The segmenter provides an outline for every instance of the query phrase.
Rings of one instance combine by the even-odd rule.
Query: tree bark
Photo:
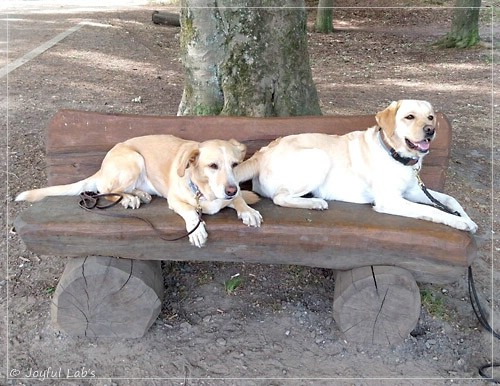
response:
[[[319,0],[316,19],[315,24],[315,31],[322,33],[329,33],[333,32],[333,0]]]
[[[306,12],[303,0],[288,0],[283,8],[268,8],[272,3],[265,0],[255,1],[251,7],[245,7],[246,2],[242,0],[183,0],[181,15],[181,54],[184,66],[185,82],[183,96],[178,111],[178,115],[218,115],[263,116],[321,115],[316,89],[312,78],[307,47],[306,22]]]
[[[479,11],[481,4],[481,0],[456,0],[453,16],[451,30],[446,36],[437,43],[440,46],[448,48],[467,48],[475,45],[480,42],[479,31]]]

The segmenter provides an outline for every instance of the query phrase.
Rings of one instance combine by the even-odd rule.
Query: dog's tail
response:
[[[260,158],[259,153],[255,153],[253,156],[236,167],[234,171],[235,177],[238,182],[242,182],[250,180],[259,175]]]
[[[51,196],[68,196],[77,195],[85,191],[96,191],[96,180],[94,175],[88,178],[71,184],[63,185],[59,185],[42,188],[33,190],[25,191],[16,196],[15,201],[25,201],[34,202],[39,201],[46,197]]]

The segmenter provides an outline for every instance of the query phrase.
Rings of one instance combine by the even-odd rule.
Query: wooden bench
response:
[[[446,283],[454,281],[463,274],[476,256],[476,246],[472,235],[441,224],[377,213],[368,206],[331,201],[327,212],[280,208],[266,198],[254,206],[263,216],[264,222],[261,228],[250,228],[242,224],[230,208],[212,216],[204,216],[209,234],[207,246],[200,249],[191,246],[186,239],[174,242],[163,241],[145,224],[135,219],[113,218],[87,212],[77,206],[78,197],[46,198],[28,208],[15,219],[15,229],[30,250],[39,254],[70,257],[53,297],[52,317],[57,326],[70,334],[97,337],[141,337],[159,315],[164,292],[160,260],[182,260],[293,264],[335,269],[334,320],[347,340],[370,343],[395,344],[406,338],[418,321],[421,306],[419,289],[416,282]],[[272,118],[226,117],[166,117],[118,115],[62,110],[55,115],[48,126],[46,141],[48,181],[49,185],[73,182],[88,176],[97,170],[105,153],[116,143],[132,137],[150,134],[173,134],[186,139],[201,141],[213,138],[236,139],[247,145],[249,155],[278,136],[303,132],[343,133],[366,128],[375,124],[374,116],[328,116]],[[422,176],[428,187],[442,191],[449,157],[451,127],[445,116],[439,112],[437,116],[438,136],[425,160]],[[184,228],[183,219],[169,210],[163,198],[157,198],[133,213],[148,219],[166,235],[179,235]],[[107,211],[132,213],[117,205]]]

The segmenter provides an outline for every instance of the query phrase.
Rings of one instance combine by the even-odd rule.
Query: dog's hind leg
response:
[[[287,189],[282,189],[275,193],[273,198],[273,202],[277,205],[285,207],[298,208],[310,209],[317,210],[321,210],[328,209],[328,203],[324,199],[313,197],[309,198],[291,194]]]
[[[276,205],[295,208],[301,208],[319,210],[328,209],[328,204],[324,199],[317,197],[303,197],[304,195],[311,194],[319,189],[324,183],[330,169],[330,160],[327,153],[318,149],[300,149],[279,162],[278,167],[269,178],[277,188],[272,196],[273,201]]]
[[[122,196],[120,204],[127,208],[135,209],[140,207],[141,202],[146,203],[151,201],[151,196],[147,193],[137,189],[137,185],[142,179],[145,172],[145,163],[143,157],[138,153],[124,144],[118,144],[108,153],[103,161],[96,186],[99,193],[118,193]],[[118,197],[110,197],[109,200],[114,201],[118,200]]]

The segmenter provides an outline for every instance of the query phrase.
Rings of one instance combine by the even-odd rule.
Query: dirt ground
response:
[[[8,98],[2,98],[2,122],[9,130],[0,140],[7,184],[0,186],[2,196],[7,198],[7,208],[0,215],[7,231],[0,245],[8,259],[1,259],[0,304],[9,314],[1,320],[0,336],[7,351],[0,372],[7,385],[37,385],[43,382],[34,378],[35,371],[49,376],[42,384],[87,385],[387,385],[480,384],[478,367],[500,357],[499,344],[479,326],[468,301],[466,274],[447,286],[421,285],[435,299],[422,309],[418,328],[398,347],[361,346],[344,341],[332,319],[333,277],[329,270],[291,266],[202,263],[169,263],[164,265],[166,292],[162,314],[143,338],[134,340],[93,340],[73,338],[55,329],[50,320],[51,295],[64,268],[64,258],[36,255],[27,250],[17,235],[7,232],[14,218],[28,204],[12,202],[12,197],[22,190],[45,185],[44,128],[58,109],[67,108],[115,113],[175,115],[182,95],[183,74],[178,52],[179,28],[151,24],[151,12],[166,6],[150,5],[127,10],[99,12],[70,11],[55,14],[14,11],[9,16],[22,22],[12,23],[11,38],[25,39],[33,48],[83,20],[87,24],[47,51],[9,74],[8,80],[1,78],[2,90],[8,90]],[[493,163],[499,161],[493,79],[498,80],[497,56],[492,49],[496,28],[492,28],[491,1],[481,13],[481,34],[484,44],[469,50],[441,50],[430,45],[449,30],[451,10],[442,6],[453,2],[425,2],[434,9],[395,9],[355,8],[335,10],[335,32],[327,36],[311,32],[315,13],[310,11],[309,36],[310,61],[324,114],[376,113],[393,100],[405,98],[426,99],[448,115],[454,128],[452,153],[446,191],[457,198],[480,227],[476,237],[480,254],[473,266],[484,305],[499,316],[498,288],[500,284],[498,218],[492,214],[492,203],[498,203],[498,170],[492,179]],[[225,292],[224,282],[237,273],[244,282],[232,295]],[[15,46],[9,48],[12,59],[22,55]],[[349,1],[337,1],[336,6],[349,5]],[[80,374],[86,379],[63,378]],[[32,27],[40,30],[27,38]]]

